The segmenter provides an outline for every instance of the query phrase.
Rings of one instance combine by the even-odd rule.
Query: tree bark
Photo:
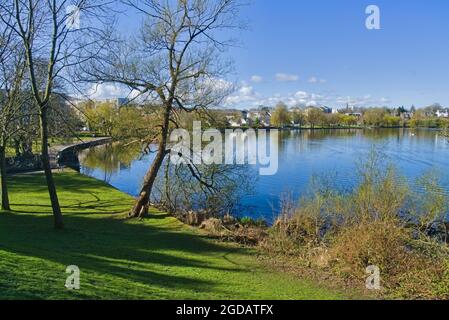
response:
[[[10,206],[8,190],[7,182],[6,165],[6,155],[5,146],[3,145],[4,146],[0,146],[0,165],[1,187],[2,201],[1,206],[2,210],[10,211]]]
[[[164,180],[165,204],[166,210],[171,211],[171,206],[172,208],[170,197],[170,157],[169,157],[166,162],[164,175],[165,173]]]
[[[16,157],[19,157],[21,155],[20,150],[20,142],[19,144],[18,140],[14,140],[14,145],[15,153]]]
[[[150,169],[147,173],[144,179],[143,185],[139,196],[135,205],[131,211],[129,215],[130,218],[141,218],[145,217],[148,213],[150,197],[155,180],[160,169],[163,163],[163,161],[166,155],[165,148],[165,142],[163,146],[160,142],[158,153]]]
[[[168,137],[169,126],[169,122],[171,107],[167,105],[164,115],[164,123],[162,129],[161,139],[159,143],[159,148],[155,159],[150,169],[145,175],[141,191],[135,205],[130,212],[129,215],[130,218],[142,218],[148,215],[149,203],[152,190],[155,181],[157,177],[159,171],[167,154],[166,149]]]
[[[42,163],[47,183],[54,219],[54,225],[55,229],[63,229],[64,227],[62,215],[57,194],[50,163],[48,143],[47,111],[45,108],[39,113],[40,119],[41,140],[42,156]]]

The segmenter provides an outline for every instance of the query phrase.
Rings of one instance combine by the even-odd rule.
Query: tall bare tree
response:
[[[22,83],[24,78],[25,68],[23,50],[21,50],[11,29],[7,28],[5,24],[0,23],[0,167],[2,198],[2,210],[10,210],[6,169],[6,148],[9,140],[19,128],[12,126],[21,116],[21,106],[24,102],[25,96],[22,91]]]
[[[230,70],[228,61],[224,61],[222,53],[230,45],[234,43],[232,39],[227,37],[230,29],[240,29],[243,25],[239,16],[240,7],[244,4],[237,0],[135,0],[122,0],[125,4],[143,15],[145,20],[138,35],[129,41],[124,41],[115,48],[110,51],[109,62],[90,67],[91,80],[99,82],[112,82],[122,84],[138,92],[139,96],[158,103],[162,108],[161,121],[157,124],[158,134],[151,138],[151,142],[157,142],[156,156],[144,179],[141,191],[135,205],[130,213],[130,217],[144,217],[148,212],[149,202],[154,182],[166,156],[169,154],[168,139],[171,127],[178,127],[179,111],[190,112],[201,109],[205,110],[220,103],[230,88],[226,81],[221,80]],[[193,166],[189,166],[191,172],[202,184],[207,185],[201,178]]]
[[[100,0],[0,0],[0,18],[20,39],[24,49],[28,75],[32,94],[39,113],[42,156],[42,164],[44,169],[54,217],[54,225],[56,229],[62,229],[64,225],[61,210],[51,169],[48,144],[48,113],[50,102],[54,92],[56,82],[68,84],[72,82],[68,76],[67,70],[95,58],[98,49],[107,37],[103,24],[109,16],[105,11],[108,3]]]

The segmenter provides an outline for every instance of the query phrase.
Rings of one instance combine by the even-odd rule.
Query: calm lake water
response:
[[[351,189],[357,182],[357,163],[368,155],[373,146],[381,151],[385,158],[393,163],[402,175],[406,176],[412,184],[422,175],[432,170],[438,172],[446,192],[449,196],[449,142],[437,130],[387,129],[364,130],[329,130],[303,131],[295,130],[282,132],[278,141],[279,153],[279,170],[275,176],[258,176],[258,168],[252,166],[249,170],[256,177],[254,190],[242,198],[239,214],[270,220],[277,214],[281,197],[287,193],[298,199],[307,189],[313,176],[331,176],[336,186]],[[105,181],[115,187],[132,195],[138,195],[142,179],[152,161],[152,155],[142,156],[138,150],[125,150],[111,146],[102,146],[83,151],[80,155],[81,172],[88,175]]]

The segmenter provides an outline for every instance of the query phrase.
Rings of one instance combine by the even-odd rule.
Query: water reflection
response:
[[[109,183],[111,180],[112,176],[125,172],[131,168],[133,162],[142,158],[141,145],[137,143],[128,144],[118,143],[114,143],[92,148],[79,154],[79,158],[82,168],[82,173],[93,176],[98,172],[103,172],[104,174],[101,179]]]
[[[279,147],[279,172],[273,176],[258,176],[258,166],[252,166],[248,169],[256,177],[254,194],[249,194],[243,198],[241,205],[248,209],[240,214],[270,218],[279,210],[279,200],[282,193],[288,192],[298,198],[306,189],[313,175],[331,175],[336,184],[344,188],[350,188],[357,182],[356,161],[369,153],[374,144],[411,182],[430,170],[437,170],[443,179],[446,193],[449,193],[447,169],[449,165],[449,144],[439,131],[433,130],[387,129],[359,130],[355,129],[345,130],[293,130],[280,132],[278,141],[270,141]],[[113,144],[88,150],[80,154],[81,172],[103,180],[123,191],[133,195],[138,193],[142,179],[153,159],[154,155],[141,155],[139,144],[126,146]]]

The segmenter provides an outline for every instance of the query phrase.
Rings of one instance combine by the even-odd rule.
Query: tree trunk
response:
[[[143,218],[148,214],[149,204],[150,197],[154,182],[161,167],[164,159],[166,155],[165,148],[165,142],[163,146],[161,142],[159,148],[159,149],[156,157],[150,169],[147,173],[144,179],[143,185],[139,196],[135,205],[131,211],[129,215],[130,218]]]
[[[1,146],[0,147],[0,165],[1,187],[2,201],[1,206],[2,210],[10,211],[10,206],[8,190],[7,182],[6,165],[6,155],[5,146],[3,145]]]
[[[170,201],[170,175],[169,177],[170,171],[169,173],[170,167],[170,156],[166,162],[165,171],[164,181],[165,193],[165,197],[166,205],[168,208]]]
[[[166,156],[166,149],[168,136],[169,126],[169,121],[171,109],[169,101],[169,106],[166,107],[164,115],[164,123],[162,127],[161,138],[157,155],[151,167],[145,176],[142,188],[139,196],[132,210],[130,211],[129,216],[131,218],[141,218],[145,217],[148,213],[150,197],[155,180]]]
[[[18,140],[14,140],[14,145],[15,153],[16,157],[19,157],[21,155],[20,152],[20,142],[19,144]]]
[[[54,225],[55,229],[62,229],[64,228],[62,215],[57,194],[50,163],[48,144],[48,135],[47,110],[45,109],[40,112],[41,143],[42,153],[42,163],[47,183],[54,219]]]

